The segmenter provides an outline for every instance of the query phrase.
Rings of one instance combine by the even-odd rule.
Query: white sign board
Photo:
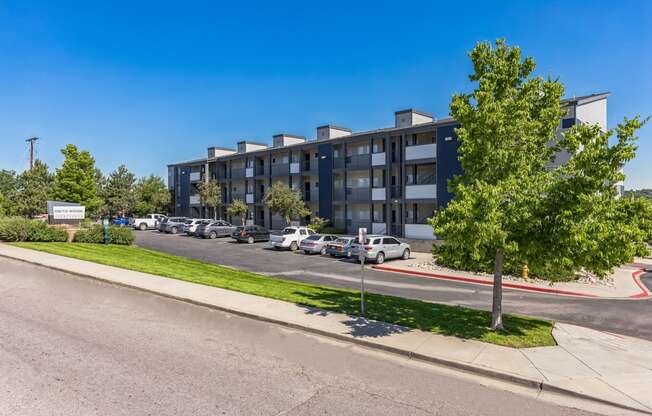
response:
[[[366,243],[367,237],[367,228],[359,228],[358,233],[358,239],[359,243],[363,245]]]
[[[52,209],[53,215],[54,220],[81,220],[85,218],[85,206],[54,206]]]

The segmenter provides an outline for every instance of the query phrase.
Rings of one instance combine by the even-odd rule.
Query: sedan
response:
[[[303,250],[306,254],[312,254],[319,253],[323,255],[327,254],[327,244],[334,241],[338,238],[333,235],[316,234],[312,234],[301,241],[299,249]]]
[[[343,257],[350,258],[352,255],[352,244],[357,242],[357,238],[353,237],[340,237],[335,240],[327,245],[327,252],[330,256],[335,257]]]
[[[251,244],[258,241],[263,241],[265,242],[270,240],[270,232],[266,228],[255,225],[250,226],[238,227],[231,236],[239,243],[244,242]]]

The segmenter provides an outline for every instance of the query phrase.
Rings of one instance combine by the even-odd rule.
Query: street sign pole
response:
[[[363,318],[365,315],[365,310],[364,295],[365,291],[364,280],[364,265],[366,257],[366,253],[364,247],[366,243],[367,237],[367,228],[359,228],[358,237],[358,242],[361,248],[359,255],[359,259],[361,266],[361,272],[360,276],[361,280],[361,286],[360,293],[361,291],[360,302],[360,314]]]

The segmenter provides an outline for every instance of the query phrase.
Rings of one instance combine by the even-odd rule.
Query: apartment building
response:
[[[168,165],[168,185],[173,197],[176,215],[195,217],[213,217],[212,209],[201,205],[198,186],[203,181],[214,179],[222,186],[223,206],[217,214],[237,224],[241,219],[226,216],[226,207],[238,198],[250,206],[247,221],[273,229],[282,228],[285,224],[282,218],[270,212],[262,203],[265,192],[273,183],[281,182],[301,193],[312,214],[300,221],[308,223],[313,215],[328,219],[333,226],[348,233],[357,233],[358,227],[366,227],[370,232],[419,239],[435,239],[426,220],[453,198],[447,188],[448,180],[461,173],[455,129],[459,124],[451,118],[435,119],[431,114],[412,109],[395,112],[393,127],[361,132],[330,124],[317,127],[315,139],[285,133],[274,135],[270,144],[246,140],[238,142],[236,148],[209,147],[205,158]],[[606,106],[609,93],[601,93],[564,100],[568,112],[560,124],[560,132],[578,123],[597,123],[606,131],[607,119]],[[568,154],[558,154],[555,163],[564,163],[568,158]]]

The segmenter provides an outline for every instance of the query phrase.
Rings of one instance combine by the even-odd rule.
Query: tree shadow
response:
[[[359,337],[378,338],[395,334],[399,334],[413,331],[413,329],[385,322],[372,320],[360,316],[358,317],[352,317],[341,322],[349,328],[350,328],[349,334],[355,337]],[[310,315],[327,316],[332,312],[320,309],[309,307],[305,307],[306,311],[305,313]]]

